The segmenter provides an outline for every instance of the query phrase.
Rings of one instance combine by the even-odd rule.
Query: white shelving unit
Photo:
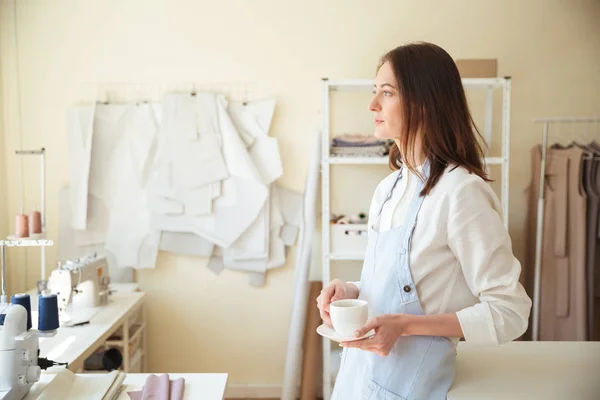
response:
[[[45,254],[45,246],[53,246],[53,240],[46,240],[45,229],[45,147],[38,150],[16,150],[15,154],[19,156],[32,155],[40,156],[40,181],[41,223],[42,233],[26,238],[18,238],[10,235],[6,240],[0,240],[1,263],[2,277],[2,293],[0,301],[7,302],[5,275],[6,275],[5,247],[40,247],[41,255],[41,277],[38,286],[45,285],[45,265],[46,261]]]
[[[96,347],[96,351],[100,351],[112,348],[116,348],[121,352],[123,359],[122,364],[118,369],[126,373],[144,373],[147,369],[147,331],[146,308],[145,303],[141,303],[140,305],[129,311],[123,322],[112,328],[108,338]],[[83,366],[76,372],[83,373],[106,373],[106,370],[88,370]]]
[[[336,91],[357,91],[364,92],[373,90],[374,80],[360,79],[331,80],[323,78],[323,112],[321,157],[322,229],[322,279],[324,285],[331,280],[331,261],[362,261],[365,253],[357,252],[331,253],[331,230],[329,218],[331,214],[330,199],[330,165],[388,165],[388,157],[360,157],[334,156],[330,155],[330,144],[332,138],[330,128],[330,93]],[[486,165],[501,165],[501,199],[503,211],[504,224],[508,229],[509,175],[510,121],[510,105],[511,83],[510,77],[494,78],[461,79],[466,90],[482,90],[486,92],[485,122],[483,129],[483,135],[486,140],[490,140],[492,134],[493,108],[493,91],[502,90],[502,126],[501,130],[502,138],[502,149],[500,157],[485,157]],[[339,347],[332,350],[331,341],[323,337],[323,400],[329,400],[332,392],[332,383],[337,372],[332,366],[340,362],[333,362],[333,357],[339,357]]]
[[[13,247],[31,247],[52,246],[54,241],[40,238],[34,239],[23,238],[25,239],[16,239],[0,240],[0,246]]]

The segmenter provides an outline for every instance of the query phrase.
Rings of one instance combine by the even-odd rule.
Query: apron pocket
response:
[[[384,388],[375,382],[371,381],[367,387],[363,396],[363,400],[406,400],[405,398],[398,395]]]

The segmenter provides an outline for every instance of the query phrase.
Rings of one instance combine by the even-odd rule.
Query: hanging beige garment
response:
[[[586,195],[587,200],[586,209],[587,213],[586,224],[586,272],[587,306],[588,319],[587,323],[588,329],[588,339],[594,338],[594,326],[593,321],[594,317],[594,271],[595,241],[594,234],[596,226],[596,222],[593,216],[597,213],[597,208],[598,204],[593,184],[595,180],[592,176],[593,172],[593,160],[587,159],[583,161],[582,181],[583,189]]]
[[[590,340],[600,340],[600,160],[592,159],[584,160],[584,185],[587,198],[587,221],[586,266],[587,285],[588,291],[588,336]],[[600,154],[599,150],[596,154]]]
[[[581,184],[582,160],[583,151],[576,147],[566,149],[550,148],[547,153],[544,195],[545,200],[540,295],[539,340],[571,341],[587,340],[587,315],[585,251],[586,247],[586,198]],[[522,279],[529,295],[533,296],[534,280],[537,204],[539,185],[541,154],[541,146],[536,146],[532,151],[532,181],[529,188],[529,202],[527,232],[527,248],[526,267]]]

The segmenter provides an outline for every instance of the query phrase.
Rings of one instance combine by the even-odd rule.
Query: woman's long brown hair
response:
[[[484,162],[484,150],[476,138],[483,140],[471,116],[459,71],[450,55],[440,47],[430,43],[419,42],[398,47],[385,54],[380,61],[379,68],[386,62],[390,62],[395,74],[402,103],[402,131],[400,137],[400,150],[395,142],[389,152],[389,166],[393,171],[399,168],[398,164],[404,164],[408,169],[417,174],[414,159],[415,143],[419,134],[423,154],[430,162],[430,174],[420,195],[427,195],[434,188],[448,165],[452,164],[458,167],[463,167],[471,173],[476,174],[486,181],[490,181],[487,175]]]

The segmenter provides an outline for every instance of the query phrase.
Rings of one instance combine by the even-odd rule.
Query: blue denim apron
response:
[[[399,338],[388,356],[380,356],[374,353],[354,348],[345,348],[342,353],[342,359],[331,400],[444,400],[454,380],[456,350],[454,344],[448,338],[435,336],[405,336]],[[361,288],[359,298],[368,301],[370,309],[370,317],[386,314],[403,314],[424,315],[416,290],[409,267],[411,240],[418,216],[424,197],[419,195],[424,183],[418,178],[417,188],[402,226],[383,232],[377,232],[373,229],[374,221],[369,221],[368,244],[361,276]],[[402,170],[400,170],[391,189],[382,205],[377,218],[380,218],[383,206],[389,199],[398,182],[402,177]],[[427,177],[429,173],[429,163],[424,163],[423,174]],[[422,223],[436,223],[426,220]]]

